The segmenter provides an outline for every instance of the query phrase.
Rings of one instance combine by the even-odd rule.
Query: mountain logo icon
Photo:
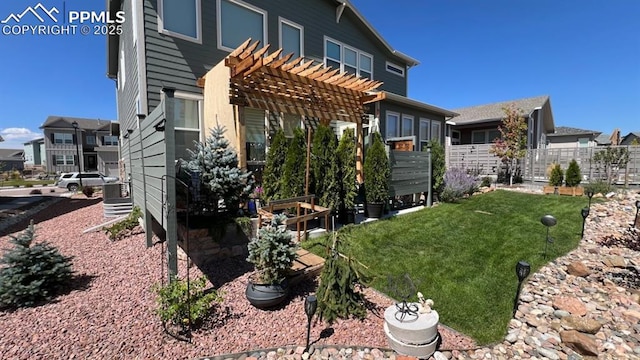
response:
[[[54,14],[59,14],[59,10],[55,7],[52,7],[50,10],[40,3],[32,7],[31,6],[27,7],[24,11],[18,14],[11,13],[6,19],[0,21],[3,25],[12,21],[16,23],[20,23],[24,16],[30,13],[42,23],[44,23],[47,17],[57,23],[58,21]]]

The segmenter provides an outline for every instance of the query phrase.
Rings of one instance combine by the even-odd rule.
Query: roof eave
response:
[[[381,35],[366,19],[349,0],[337,0],[335,1],[341,4],[346,4],[358,18],[377,38],[392,54],[400,58],[406,62],[409,67],[411,67],[421,64],[418,60],[407,55],[401,52],[394,49]]]
[[[441,115],[445,117],[454,117],[458,115],[458,114],[452,111],[429,104],[425,103],[406,97],[400,95],[385,91],[385,95],[386,99],[391,101],[400,103],[406,105],[424,109],[436,114]]]

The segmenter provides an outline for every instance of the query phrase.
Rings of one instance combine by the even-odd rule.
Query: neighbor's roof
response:
[[[595,138],[595,142],[601,145],[611,145],[611,135],[603,133],[602,133]]]
[[[451,120],[456,125],[463,125],[468,124],[502,120],[505,117],[504,108],[513,104],[515,107],[520,109],[527,115],[537,108],[545,105],[550,99],[548,95],[521,99],[474,106],[451,110],[456,113],[460,114]]]
[[[23,160],[24,151],[21,149],[0,149],[0,160],[9,161]]]
[[[588,130],[570,127],[558,126],[559,127],[555,127],[555,132],[553,133],[547,134],[547,137],[561,136],[576,135],[588,135],[592,134],[597,136],[601,134],[601,132],[592,130]]]
[[[96,119],[80,118],[73,117],[59,116],[51,115],[53,116],[48,116],[44,123],[39,127],[42,129],[51,126],[56,123],[60,121],[66,122],[70,128],[72,128],[72,124],[75,120],[78,124],[78,128],[82,130],[97,130],[101,129],[106,128],[111,124],[111,120]]]

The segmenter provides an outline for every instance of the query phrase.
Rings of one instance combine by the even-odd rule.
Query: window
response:
[[[430,123],[430,119],[420,118],[419,132],[420,150],[423,151],[427,147],[430,137],[429,138]]]
[[[355,48],[343,44],[339,42],[325,37],[325,66],[340,70],[342,72],[352,74],[366,78],[373,79],[373,56]]]
[[[266,11],[239,0],[218,0],[217,4],[218,44],[219,49],[227,51],[233,51],[250,37],[253,41],[259,40],[263,45],[267,43],[266,37],[267,31],[266,19],[267,15]]]
[[[264,110],[249,108],[244,109],[245,130],[246,142],[245,141],[246,159],[249,162],[262,162],[266,160],[266,137],[265,114]]]
[[[74,144],[73,138],[73,134],[69,133],[54,133],[53,136],[53,140],[54,144]]]
[[[501,133],[497,130],[477,130],[472,132],[472,144],[486,144],[493,143],[494,140],[501,137]]]
[[[87,135],[86,138],[86,144],[89,145],[96,145],[96,136],[94,135]]]
[[[431,139],[440,144],[441,144],[441,122],[439,121],[433,121],[432,119],[431,124]]]
[[[405,76],[405,72],[404,67],[388,62],[386,62],[386,69],[387,71],[392,73],[403,77]]]
[[[282,18],[281,17],[279,22],[280,30],[279,29],[280,36],[280,46],[283,50],[282,54],[286,55],[293,52],[293,58],[304,57],[304,28],[300,25]]]
[[[412,136],[413,134],[413,125],[414,117],[409,115],[403,115],[402,118],[402,136]]]
[[[300,128],[301,124],[301,120],[300,116],[296,115],[288,114],[284,114],[282,123],[282,127],[286,137],[291,138],[294,136],[294,129],[299,128]]]
[[[58,166],[67,165],[75,165],[74,156],[75,155],[53,155],[53,163]],[[69,176],[64,176],[66,177],[70,177],[71,175],[70,173]]]
[[[103,146],[111,146],[118,145],[118,137],[116,136],[103,136],[102,138],[102,142]]]
[[[454,145],[459,145],[461,140],[461,134],[459,130],[452,130],[451,140],[451,144]]]
[[[201,41],[201,0],[159,0],[158,23],[160,32],[179,38],[200,43]]]
[[[176,92],[174,104],[175,138],[175,159],[191,159],[187,149],[194,150],[194,141],[200,141],[200,125],[202,117],[202,96],[200,95],[181,93]]]
[[[398,113],[387,112],[386,117],[386,134],[385,138],[387,139],[391,138],[398,137],[400,133],[400,117]]]
[[[578,138],[578,146],[581,147],[588,147],[589,143],[589,138]]]

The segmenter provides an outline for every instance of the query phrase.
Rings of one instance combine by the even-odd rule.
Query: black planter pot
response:
[[[367,207],[368,217],[371,218],[378,218],[382,217],[384,206],[384,202],[379,202],[381,203],[367,203]]]
[[[247,285],[245,293],[246,297],[251,304],[257,308],[264,309],[274,307],[283,302],[288,297],[288,283],[285,281],[280,284],[257,284],[250,280]]]
[[[345,209],[341,211],[340,211],[338,219],[341,224],[351,224],[355,223],[355,210],[353,209]]]

